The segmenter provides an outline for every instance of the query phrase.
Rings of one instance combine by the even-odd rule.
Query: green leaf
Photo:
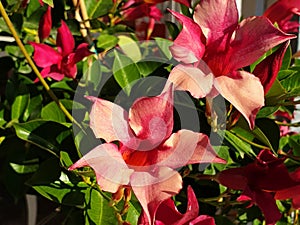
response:
[[[155,71],[158,67],[162,65],[162,63],[161,62],[151,61],[139,61],[141,62],[137,62],[136,64],[141,75],[145,77],[149,75]]]
[[[118,83],[124,90],[129,96],[130,92],[130,91],[134,81],[139,79],[140,78],[140,74],[138,69],[135,63],[128,57],[123,54],[120,53],[114,49],[115,57],[113,65],[113,73],[115,78]]]
[[[41,114],[41,118],[47,120],[52,120],[58,122],[62,122],[60,123],[66,122],[66,119],[64,114],[60,109],[55,102],[50,102],[50,103],[46,105],[46,106],[42,108]]]
[[[299,93],[300,87],[300,71],[298,71],[298,72],[291,75],[281,81],[281,85],[285,88],[286,91],[291,92]]]
[[[87,12],[88,16],[90,19],[94,19],[105,15],[108,14],[113,6],[113,1],[111,0],[85,0],[85,4],[87,8]]]
[[[64,151],[61,151],[60,154],[60,161],[63,166],[67,168],[70,167],[73,163],[73,162],[70,157],[68,153]]]
[[[286,95],[286,92],[284,88],[277,79],[276,79],[273,84],[271,88],[268,92],[265,97],[265,105],[268,106],[275,106],[279,103],[281,98]]]
[[[244,154],[246,154],[250,156],[256,156],[256,155],[251,147],[252,146],[248,143],[247,143],[237,136],[233,132],[229,131],[226,131],[225,134],[225,138],[238,152],[241,157],[244,158]]]
[[[30,95],[26,86],[24,85],[20,85],[19,88],[19,94],[16,96],[14,101],[12,105],[11,114],[11,118],[12,120],[17,119],[19,120],[23,115],[29,103],[30,97]]]
[[[23,164],[12,163],[11,161],[10,165],[16,173],[22,174],[33,173],[37,171],[39,167],[38,160],[39,159],[34,159],[32,160],[24,161]]]
[[[54,7],[53,0],[42,0],[43,2],[47,4],[53,8]]]
[[[86,204],[85,209],[85,216],[86,220],[85,225],[103,225],[101,224],[110,225],[116,225],[118,224],[117,220],[115,216],[115,213],[113,208],[109,206],[109,201],[97,190],[91,187],[92,188],[88,188],[85,194],[85,200]]]
[[[279,145],[280,133],[278,125],[272,120],[267,118],[260,118],[262,119],[257,119],[255,122],[256,125],[253,131],[253,132],[258,140],[267,145],[272,150],[275,152],[277,152]]]
[[[88,186],[83,182],[73,184],[70,182],[65,182],[61,180],[58,180],[54,182],[47,185],[40,185],[32,186],[33,190],[34,189],[40,194],[46,198],[50,200],[64,205],[75,206],[82,208],[83,208],[84,204],[84,197]]]
[[[289,45],[285,53],[282,63],[280,71],[281,70],[287,70],[290,66],[291,65],[292,53],[291,45]]]
[[[64,132],[69,129],[69,128],[61,124],[50,121],[42,120],[35,120],[25,123],[13,123],[13,127],[15,128],[16,134],[20,139],[24,140],[36,145],[41,148],[47,151],[56,156],[60,148],[59,136]]]
[[[104,49],[104,50],[108,50],[114,47],[118,44],[119,39],[116,36],[107,34],[101,34],[97,39],[97,45],[96,43],[97,48]]]
[[[155,38],[155,42],[156,42],[159,48],[169,61],[172,57],[172,55],[170,49],[169,50],[170,46],[174,43],[172,41],[162,38],[157,38],[159,37]]]
[[[176,24],[172,22],[168,21],[165,22],[169,32],[172,38],[172,40],[175,40],[178,35],[180,31]]]
[[[126,215],[125,221],[129,222],[131,224],[138,224],[138,220],[142,210],[141,211],[141,206],[138,201],[136,201],[132,199],[131,200],[129,203],[129,207],[128,211]]]
[[[121,48],[125,55],[129,57],[133,62],[137,62],[142,59],[142,57],[139,45],[138,44],[136,41],[129,37],[124,35],[119,35],[118,37],[119,41],[118,44],[120,48]]]
[[[59,162],[58,158],[54,157],[48,159],[40,164],[40,165],[37,171],[36,172],[27,182],[30,186],[41,185],[43,185],[51,183],[59,179],[61,172],[60,165],[59,167]]]

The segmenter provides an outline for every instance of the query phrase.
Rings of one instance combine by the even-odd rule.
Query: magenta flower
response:
[[[299,25],[300,25],[298,21],[291,21],[292,17],[295,15],[300,15],[300,1],[298,0],[278,0],[273,4],[265,11],[263,15],[269,19],[272,23],[277,23],[280,28],[281,29],[286,32],[297,32],[298,30]]]
[[[170,198],[162,202],[159,206],[156,212],[155,219],[155,225],[159,225],[176,224],[181,225],[185,224],[194,225],[215,225],[214,218],[206,215],[202,215],[198,216],[199,211],[199,207],[197,199],[193,190],[189,185],[187,191],[188,198],[188,202],[186,214],[181,214],[177,209],[175,205],[173,200]],[[142,213],[139,219],[139,225],[149,224],[146,217],[144,213]]]
[[[48,6],[46,11],[41,18],[41,19],[39,23],[38,33],[40,41],[42,42],[45,39],[49,37],[51,31],[52,25],[51,8],[52,7]]]
[[[171,85],[167,90],[157,97],[143,97],[136,100],[131,107],[128,112],[119,106],[111,102],[101,99],[93,97],[87,97],[94,102],[91,110],[90,117],[90,125],[97,138],[102,138],[107,142],[96,147],[69,168],[71,170],[85,166],[89,166],[93,168],[96,174],[97,181],[101,189],[113,193],[117,192],[119,188],[130,186],[140,203],[147,217],[148,221],[153,224],[154,216],[160,203],[178,193],[182,186],[182,179],[179,173],[175,169],[188,164],[204,162],[217,162],[224,163],[224,160],[218,158],[211,146],[208,138],[205,134],[197,133],[187,130],[180,130],[176,133],[172,134],[173,124],[173,88]],[[114,144],[113,141],[119,141],[119,145]]]
[[[63,80],[64,76],[75,79],[77,71],[76,63],[80,61],[85,57],[92,54],[88,49],[88,44],[84,43],[80,44],[74,51],[75,43],[73,35],[64,21],[61,21],[61,28],[58,28],[56,43],[57,46],[57,50],[55,50],[51,47],[45,44],[40,44],[33,42],[29,42],[34,48],[34,53],[33,57],[35,62],[39,67],[43,68],[41,74],[44,78],[49,77],[55,80]],[[39,81],[36,78],[35,82]]]
[[[217,179],[219,183],[229,188],[237,190],[243,190],[243,192],[237,201],[250,201],[251,204],[257,204],[264,214],[267,224],[274,224],[281,218],[281,214],[278,209],[274,197],[274,193],[277,192],[279,197],[282,192],[280,191],[293,187],[298,184],[290,175],[283,162],[286,158],[280,159],[273,155],[270,150],[262,150],[259,154],[254,162],[249,164],[245,167],[228,169],[220,172],[217,176]]]
[[[222,1],[218,0],[203,0],[196,6],[193,20],[176,12],[171,13],[183,24],[183,28],[171,47],[172,53],[175,59],[184,63],[186,65],[179,65],[172,70],[168,80],[175,83],[178,89],[189,91],[194,97],[198,98],[207,96],[214,97],[219,93],[233,105],[247,120],[252,129],[254,126],[254,122],[257,112],[264,104],[264,91],[259,79],[250,73],[240,69],[253,63],[267,51],[277,45],[294,37],[294,36],[286,34],[274,27],[266,17],[250,17],[238,23],[238,13],[235,0]]]
[[[275,197],[275,199],[281,200],[288,199],[292,199],[292,205],[294,209],[300,209],[300,168],[299,168],[294,171],[295,172],[290,173],[290,177],[295,180],[298,184],[293,186],[289,188],[284,189],[276,192]]]

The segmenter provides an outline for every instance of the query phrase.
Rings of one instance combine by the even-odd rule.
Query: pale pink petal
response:
[[[98,146],[93,149],[85,155],[70,167],[69,170],[73,170],[82,167],[88,166],[92,168],[95,172],[98,184],[102,190],[114,193],[118,190],[119,186],[124,185],[128,185],[129,183],[130,177],[134,170],[129,169],[123,159],[116,145],[110,143],[106,143]]]
[[[175,67],[172,70],[169,76],[168,80],[173,83],[174,83],[175,89],[180,90],[182,90],[190,92],[193,97],[198,98],[202,98],[206,96],[211,91],[213,83],[213,79],[214,77],[210,70],[204,69],[200,69],[195,67],[189,66],[185,66],[180,64]]]
[[[176,133],[173,133],[169,139],[159,148],[157,159],[157,165],[162,166],[166,166],[175,169],[189,164],[202,163],[213,163],[211,162],[220,163],[226,163],[226,161],[218,157],[212,147],[210,143],[207,135],[201,133],[197,133],[189,130],[180,130]]]
[[[151,174],[147,172],[136,172],[132,174],[131,179],[131,184],[133,191],[140,203],[144,211],[147,216],[148,221],[152,224],[154,223],[156,211],[160,204],[165,200],[170,198],[175,195],[181,190],[182,186],[182,179],[178,172],[166,167],[162,167],[158,169],[157,174]]]
[[[256,66],[253,72],[253,74],[259,78],[264,88],[264,92],[265,94],[269,91],[273,84],[276,78],[281,67],[283,58],[287,48],[288,47],[290,42],[288,40],[286,43],[282,44],[282,46],[273,53],[266,58]]]
[[[169,89],[162,93],[161,95],[153,97],[143,97],[136,100],[133,104],[129,111],[129,123],[131,128],[135,134],[138,138],[143,140],[142,146],[143,150],[150,150],[157,146],[164,140],[169,137],[172,132],[173,128],[173,85],[170,85]]]
[[[256,115],[259,110],[264,104],[264,91],[259,79],[251,74],[247,72],[243,71],[239,71],[234,75],[234,79],[228,76],[220,76],[215,79],[215,86],[219,93],[233,105],[245,118],[248,122],[251,129],[253,129]]]
[[[94,97],[90,96],[86,98],[94,102],[90,114],[90,126],[94,133],[97,138],[103,138],[106,142],[110,142],[118,140],[124,144],[130,141],[131,138],[129,134],[128,117],[128,113],[121,107],[109,101]]]
[[[203,55],[205,50],[205,47],[201,39],[203,39],[202,34],[201,28],[191,19],[185,16],[174,11],[169,11],[181,22],[183,26],[181,31],[175,40],[173,45],[170,48],[174,58],[179,61],[181,61],[185,63],[192,63],[197,61],[202,58]]]
[[[75,47],[75,43],[73,35],[69,29],[66,23],[62,20],[61,21],[61,25],[57,30],[57,34],[56,45],[61,48],[62,52],[62,55],[65,56],[73,52],[73,50]]]
[[[238,23],[238,13],[236,5],[235,0],[226,0],[228,1],[220,0],[202,0],[195,8],[194,19],[201,28],[204,34],[207,38],[207,46],[214,42],[215,44],[223,42],[222,38],[223,40],[226,36],[226,40],[230,36],[235,29]],[[221,46],[218,48],[222,48],[225,46]]]
[[[268,19],[264,17],[249,17],[241,22],[236,32],[230,45],[231,46],[230,53],[230,63],[233,70],[237,69],[242,68],[251,64],[261,57],[264,53],[276,46],[290,39],[295,38],[295,36],[284,33],[278,29],[274,27]]]
[[[62,56],[56,51],[51,47],[45,44],[39,44],[34,42],[30,42],[28,43],[34,47],[34,53],[33,58],[37,66],[41,67],[43,68],[48,67],[54,64],[60,64],[61,60],[62,60]]]

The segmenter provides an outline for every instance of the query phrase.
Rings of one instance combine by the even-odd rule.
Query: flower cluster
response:
[[[0,60],[3,70],[0,74],[1,89],[0,102],[0,159],[4,166],[0,168],[0,192],[4,186],[16,200],[29,190],[54,202],[61,211],[64,224],[107,224],[172,225],[257,224],[275,225],[279,221],[284,224],[298,223],[300,204],[300,135],[290,127],[298,127],[299,123],[295,122],[300,88],[300,54],[294,46],[299,26],[295,19],[300,13],[300,0],[278,0],[267,9],[263,15],[244,18],[238,12],[236,0],[175,0],[176,7],[161,9],[169,2],[164,0],[76,0],[64,2],[33,0],[19,2],[23,6],[18,10],[7,1],[6,10],[13,14],[10,18],[1,13],[10,30],[15,31],[10,19],[16,19],[21,14],[26,18],[18,30],[25,46],[18,39],[17,32],[11,32],[25,57],[21,57],[14,43],[5,43]],[[146,24],[143,38],[137,29],[137,19]],[[157,37],[154,28],[158,23],[170,33],[161,32]],[[164,13],[168,13],[174,22],[163,22]],[[18,180],[22,191],[12,184],[12,180]]]

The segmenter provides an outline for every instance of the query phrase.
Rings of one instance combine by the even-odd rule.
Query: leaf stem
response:
[[[14,27],[3,6],[2,2],[0,2],[0,12],[5,22],[12,34],[17,44],[24,55],[27,61],[38,78],[43,86],[46,90],[49,95],[62,111],[69,120],[80,128],[81,128],[81,126],[72,116],[64,106],[59,100],[52,90],[51,90],[49,86],[45,80],[40,73],[38,69],[33,61],[29,55],[27,51],[19,37]]]

